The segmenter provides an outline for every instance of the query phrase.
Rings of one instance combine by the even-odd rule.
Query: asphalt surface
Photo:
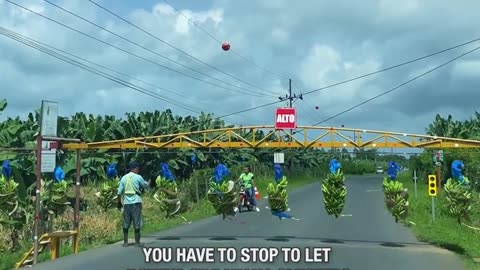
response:
[[[347,180],[348,195],[344,215],[337,219],[327,215],[324,209],[320,183],[312,184],[289,193],[291,213],[301,220],[280,220],[272,215],[265,207],[268,203],[263,198],[259,204],[262,212],[242,213],[233,221],[215,217],[180,226],[176,228],[142,237],[146,247],[172,249],[171,262],[152,262],[161,255],[168,260],[168,249],[162,252],[152,251],[157,256],[151,256],[151,262],[146,264],[144,252],[141,248],[130,247],[124,248],[119,243],[69,256],[36,265],[32,269],[60,269],[65,270],[106,269],[117,270],[136,269],[277,269],[296,269],[403,270],[417,269],[428,270],[464,270],[462,260],[452,252],[437,248],[418,241],[410,231],[401,224],[397,224],[385,209],[380,176],[349,176]],[[215,262],[203,263],[192,261],[185,263],[176,262],[177,256],[181,256],[181,247],[208,247],[212,248],[233,247],[237,255],[236,262],[220,262],[219,251],[215,250],[214,256]],[[284,262],[285,258],[295,260],[297,253],[290,251],[287,256],[280,248],[298,248],[300,256],[300,262]],[[279,252],[272,262],[242,262],[241,259],[252,259],[255,254],[260,261],[275,255],[275,247]],[[254,248],[269,248],[258,253]],[[190,260],[198,258],[198,254],[190,256]],[[332,248],[329,252],[320,248]],[[318,262],[304,262],[308,259]],[[319,262],[328,258],[328,262]],[[315,248],[317,256],[313,253]]]

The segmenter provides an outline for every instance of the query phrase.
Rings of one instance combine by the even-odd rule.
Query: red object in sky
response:
[[[228,51],[230,48],[230,44],[225,42],[225,43],[222,44],[222,48],[224,51]]]
[[[296,109],[294,108],[276,108],[275,115],[275,129],[296,129]]]

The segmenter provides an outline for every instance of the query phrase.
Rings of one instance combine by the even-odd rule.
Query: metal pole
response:
[[[34,245],[33,264],[37,264],[38,253],[39,249],[39,236],[38,238],[39,230],[39,223],[41,215],[40,203],[41,199],[40,197],[41,183],[41,177],[42,171],[41,173],[42,151],[42,136],[38,134],[37,138],[36,153],[37,157],[36,172],[36,179],[35,202],[35,206],[34,229],[34,235],[33,239],[34,241]]]
[[[291,108],[293,105],[293,101],[291,84],[291,79],[289,79],[289,107]]]
[[[432,205],[432,221],[435,222],[435,197],[432,196],[432,203],[431,201]]]
[[[442,188],[441,172],[441,165],[437,166],[437,181],[438,191],[440,192]]]
[[[414,178],[413,176],[414,182],[415,196],[416,200],[418,196],[417,189],[417,179],[416,170],[414,170]]]
[[[292,88],[291,87],[291,79],[289,79],[289,107],[292,108],[293,106]],[[290,135],[293,136],[293,130],[290,130]],[[293,141],[291,137],[290,140],[291,141]]]
[[[75,194],[75,198],[74,215],[73,230],[78,231],[79,227],[79,223],[80,201],[80,191],[81,179],[80,175],[81,169],[81,159],[80,150],[76,150],[76,173]]]

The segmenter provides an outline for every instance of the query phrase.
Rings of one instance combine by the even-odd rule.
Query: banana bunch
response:
[[[68,183],[65,181],[55,182],[51,180],[45,182],[45,184],[41,186],[44,187],[43,192],[46,195],[42,195],[43,199],[43,205],[47,208],[50,215],[62,213],[70,203],[68,200]]]
[[[238,198],[237,194],[234,190],[235,185],[233,181],[224,181],[218,184],[212,181],[210,184],[210,188],[207,194],[208,201],[212,204],[215,209],[217,214],[222,214],[224,219],[228,216],[234,216],[236,212],[234,211],[237,206],[238,202]]]
[[[466,218],[468,219],[472,204],[472,200],[473,200],[471,191],[467,187],[462,185],[456,181],[452,179],[448,179],[446,185],[444,186],[444,190],[446,194],[447,206],[450,214],[456,217],[458,222],[461,223],[461,218]]]
[[[156,177],[156,184],[158,188],[157,192],[153,195],[155,200],[160,203],[160,207],[161,211],[165,212],[167,218],[171,217],[179,211],[181,207],[181,203],[178,194],[178,189],[176,181],[171,181],[160,176]]]
[[[115,204],[117,197],[117,190],[119,183],[118,177],[117,179],[115,179],[103,182],[100,188],[100,191],[95,194],[97,197],[97,201],[100,207],[105,211],[108,209],[112,208]]]
[[[17,193],[17,188],[19,184],[12,179],[9,179],[2,175],[0,177],[0,211],[4,211],[9,215],[11,215],[16,210],[18,206]]]
[[[409,204],[408,199],[408,189],[404,188],[402,183],[397,181],[390,181],[385,177],[383,183],[383,188],[385,196],[385,202],[388,210],[394,217],[397,223],[401,219],[405,219],[408,214],[408,208]]]
[[[347,190],[344,182],[345,178],[339,169],[336,174],[330,173],[327,178],[322,183],[323,200],[326,210],[329,215],[334,215],[337,219],[343,210],[345,203],[347,192]]]
[[[276,212],[282,212],[287,211],[288,207],[288,196],[286,188],[288,183],[287,179],[284,175],[282,179],[279,183],[269,183],[267,187],[268,200],[271,211]]]

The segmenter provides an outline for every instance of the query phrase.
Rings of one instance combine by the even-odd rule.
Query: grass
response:
[[[471,229],[464,225],[458,223],[454,217],[450,216],[445,204],[446,200],[442,191],[435,199],[435,223],[432,219],[431,198],[429,195],[428,197],[426,180],[420,180],[417,186],[418,197],[415,199],[414,184],[410,174],[401,174],[399,179],[409,191],[410,197],[410,214],[408,220],[416,223],[411,227],[416,234],[418,239],[453,251],[461,255],[465,260],[465,265],[467,269],[480,269],[480,264],[476,264],[472,259],[480,257],[480,230]],[[478,193],[474,193],[474,204],[471,211],[471,220],[467,225],[480,228],[480,198]]]
[[[99,247],[121,241],[122,237],[121,232],[121,213],[115,209],[105,212],[99,210],[93,207],[96,189],[92,187],[84,187],[82,190],[82,197],[89,201],[89,209],[85,212],[81,212],[80,235],[81,239],[80,250],[82,251]],[[164,214],[159,209],[158,203],[153,200],[152,196],[144,196],[144,210],[145,226],[142,231],[143,234],[153,233],[174,227],[185,222],[184,218],[188,221],[194,221],[215,215],[214,209],[205,199],[196,204],[190,204],[184,213],[180,216],[169,219],[164,219]],[[13,269],[16,263],[21,257],[24,252],[31,248],[32,243],[28,241],[23,241],[22,249],[18,252],[7,253],[5,245],[2,249],[2,243],[7,243],[8,237],[8,233],[0,227],[0,250],[4,250],[0,255],[0,270]],[[289,191],[318,180],[318,177],[302,176],[289,179]],[[71,228],[72,218],[72,213],[68,213],[55,219],[55,229],[62,229],[67,230]],[[266,195],[266,187],[270,179],[260,178],[255,181],[259,192],[262,197]],[[71,255],[74,252],[70,245],[66,244],[62,246],[61,256]],[[47,251],[38,257],[39,262],[45,261],[49,259],[49,255]]]

